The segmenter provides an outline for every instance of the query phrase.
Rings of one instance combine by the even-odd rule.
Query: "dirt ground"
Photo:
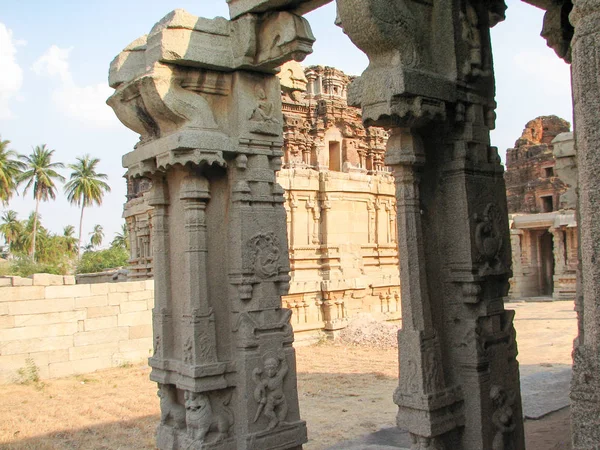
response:
[[[154,432],[159,413],[155,384],[148,380],[149,368],[142,366],[108,370],[82,376],[47,381],[37,385],[0,385],[0,448],[15,450],[119,449],[128,450],[154,448]],[[302,417],[307,421],[309,440],[305,450],[320,450],[338,442],[363,435],[394,424],[396,408],[391,397],[397,382],[397,350],[324,344],[297,348],[298,386]],[[570,363],[571,343],[577,330],[571,302],[548,303],[512,303],[506,306],[517,310],[517,328],[521,367],[524,372],[536,367]],[[534,421],[526,421],[527,450],[570,450],[570,420],[568,408]]]

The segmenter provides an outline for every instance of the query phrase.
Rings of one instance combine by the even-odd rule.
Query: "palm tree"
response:
[[[100,225],[95,225],[92,233],[90,233],[91,237],[90,242],[90,244],[94,247],[100,246],[103,240],[104,236],[103,227]]]
[[[93,205],[94,203],[100,206],[105,192],[110,192],[112,188],[104,181],[109,177],[105,174],[96,172],[96,167],[100,160],[97,158],[91,158],[89,154],[82,157],[77,157],[77,164],[70,164],[68,167],[74,171],[70,174],[70,179],[66,184],[64,188],[70,203],[74,203],[81,207],[81,211],[79,228],[78,253],[81,254],[81,247],[83,216],[85,207]]]
[[[4,212],[2,216],[2,222],[0,225],[0,234],[3,235],[6,242],[9,246],[9,249],[12,253],[13,251],[21,233],[22,233],[22,226],[21,222],[17,218],[17,214],[14,210],[9,210]]]
[[[37,219],[40,201],[47,201],[49,198],[56,199],[55,191],[56,189],[55,180],[64,181],[64,177],[54,170],[65,167],[61,162],[53,163],[51,161],[55,150],[49,150],[44,143],[43,145],[34,147],[32,154],[28,156],[21,156],[21,160],[25,162],[25,170],[18,178],[18,183],[27,182],[23,194],[25,195],[30,188],[33,187],[33,195],[36,202],[36,207],[33,226],[32,240],[30,254],[32,259],[35,260],[35,249],[37,225]]]
[[[77,239],[75,236],[75,229],[73,225],[66,225],[63,230],[63,238],[67,248],[67,251],[72,254],[77,251],[76,242],[77,244]]]
[[[111,243],[111,247],[120,248],[124,249],[129,250],[130,247],[129,242],[129,236],[127,224],[123,223],[121,228],[121,232],[115,233],[115,237]]]
[[[19,177],[26,165],[17,158],[21,157],[13,150],[7,149],[10,142],[9,140],[1,140],[0,136],[0,203],[4,204],[8,204],[8,202],[16,190]]]

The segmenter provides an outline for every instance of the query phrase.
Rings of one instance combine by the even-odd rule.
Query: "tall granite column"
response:
[[[399,334],[399,384],[393,398],[398,406],[397,424],[411,433],[414,449],[478,450],[525,449],[516,344],[513,323],[514,311],[504,310],[503,297],[507,295],[511,252],[503,170],[496,148],[490,146],[489,132],[494,126],[494,83],[489,28],[504,18],[505,2],[497,0],[406,1],[368,0],[337,0],[338,16],[345,33],[369,56],[369,66],[350,88],[349,101],[362,107],[365,124],[385,126],[391,131],[385,161],[394,168],[396,183],[398,240],[401,262],[403,327]]]
[[[149,177],[153,182],[149,205],[154,206],[153,228],[155,288],[154,331],[154,353],[149,362],[152,368],[150,378],[158,384],[162,417],[157,432],[158,449],[220,449],[237,450],[300,449],[307,439],[305,422],[299,418],[291,312],[281,307],[281,296],[289,291],[289,271],[283,191],[274,178],[281,166],[282,120],[279,82],[274,74],[278,66],[292,58],[300,60],[311,51],[313,38],[306,20],[288,12],[246,14],[234,20],[197,18],[182,10],[175,10],[154,26],[149,34],[131,43],[112,63],[108,82],[116,90],[108,102],[122,122],[140,135],[140,143],[122,159],[129,177]]]
[[[600,440],[600,230],[600,141],[600,0],[574,0],[570,19],[575,29],[571,43],[575,138],[577,150],[577,164],[579,172],[578,190],[579,194],[578,211],[578,227],[580,235],[580,279],[576,300],[580,326],[573,353],[574,360],[571,399],[572,442],[574,450],[597,450]]]

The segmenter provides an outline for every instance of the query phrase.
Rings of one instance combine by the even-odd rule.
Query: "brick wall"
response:
[[[0,278],[0,382],[10,382],[15,380],[19,369],[26,366],[28,357],[32,359],[39,369],[40,378],[53,378],[88,372],[143,360],[150,356],[152,349],[152,312],[154,295],[153,280],[129,282],[93,284],[75,284],[75,277],[37,274],[31,278],[9,277]]]

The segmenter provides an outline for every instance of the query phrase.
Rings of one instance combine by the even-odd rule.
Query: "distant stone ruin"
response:
[[[505,178],[510,219],[513,272],[511,283],[510,296],[514,298],[541,297],[553,297],[557,299],[574,299],[576,294],[576,278],[578,247],[578,237],[574,197],[577,181],[574,145],[569,123],[556,116],[541,116],[527,123],[522,135],[516,142],[514,148],[507,150]]]

